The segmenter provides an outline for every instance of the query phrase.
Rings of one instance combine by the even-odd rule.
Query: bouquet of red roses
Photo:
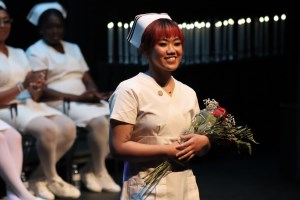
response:
[[[192,120],[191,125],[187,131],[183,134],[195,133],[205,135],[209,138],[211,143],[233,143],[237,150],[239,154],[241,149],[242,148],[246,148],[249,154],[252,155],[252,149],[251,144],[258,144],[255,140],[252,133],[251,129],[246,126],[237,126],[233,115],[227,113],[226,109],[219,106],[219,104],[215,99],[203,99],[205,108],[200,111]],[[149,191],[159,182],[161,178],[165,176],[168,171],[172,171],[172,165],[170,161],[164,161],[152,171],[143,178],[145,185],[143,189],[138,193],[135,199],[142,199],[145,194]]]
[[[226,109],[219,106],[219,104],[216,100],[212,99],[203,99],[205,108],[198,113],[193,119],[190,128],[184,134],[193,133],[202,134],[208,136],[212,142],[227,143],[231,142],[236,146],[239,154],[242,148],[246,148],[249,154],[252,155],[252,150],[251,143],[258,144],[255,140],[252,132],[250,128],[246,126],[240,126],[236,125],[235,119],[233,115],[227,113]]]

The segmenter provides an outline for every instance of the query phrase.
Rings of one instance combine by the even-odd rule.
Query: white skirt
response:
[[[24,104],[18,104],[17,107],[17,114],[13,109],[12,111],[8,108],[6,108],[0,109],[0,118],[18,130],[22,132],[26,129],[25,128],[32,119],[43,116],[43,117],[47,117],[55,115],[62,115],[63,113],[53,108],[52,108],[44,103],[38,103],[34,101],[31,99],[27,99],[26,103]]]
[[[77,126],[82,127],[86,127],[89,122],[93,119],[102,116],[108,116],[110,112],[109,111],[109,105],[107,101],[101,100],[100,103],[88,103],[74,102],[70,102],[70,104],[64,103],[61,101],[50,102],[47,104],[59,110],[64,113],[68,116],[74,121]]]

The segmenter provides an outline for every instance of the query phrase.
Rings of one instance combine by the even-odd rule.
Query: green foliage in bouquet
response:
[[[219,104],[216,100],[207,98],[203,100],[205,108],[200,111],[192,120],[191,124],[188,130],[184,134],[196,133],[197,134],[206,135],[209,139],[211,143],[233,143],[235,148],[236,146],[239,154],[242,148],[246,148],[249,154],[252,155],[252,144],[259,144],[255,140],[252,133],[251,129],[246,126],[237,126],[233,115],[227,113],[226,109],[219,106]],[[143,178],[145,184],[142,190],[135,196],[135,200],[145,199],[147,197],[147,193],[150,192],[167,173],[172,173],[172,164],[170,160],[163,162],[152,171]],[[176,162],[177,164],[180,162]]]
[[[252,155],[252,148],[251,143],[258,144],[255,140],[252,132],[250,128],[246,126],[240,126],[236,125],[235,119],[233,115],[227,113],[225,109],[219,106],[219,104],[216,100],[212,99],[203,99],[205,108],[200,111],[193,119],[190,128],[183,134],[195,133],[205,135],[209,137],[212,142],[234,142],[237,148],[239,154],[241,148],[246,148],[249,154]]]

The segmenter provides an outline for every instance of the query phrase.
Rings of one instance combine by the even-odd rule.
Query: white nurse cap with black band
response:
[[[148,13],[144,14],[141,14],[136,16],[134,20],[133,25],[127,37],[127,40],[133,45],[137,48],[139,48],[141,43],[141,39],[145,29],[146,29],[149,24],[158,19],[162,18],[171,19],[171,17],[166,13]]]

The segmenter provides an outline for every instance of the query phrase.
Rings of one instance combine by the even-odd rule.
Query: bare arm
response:
[[[8,104],[8,103],[16,98],[16,96],[24,90],[27,89],[30,91],[36,90],[33,88],[41,88],[44,83],[40,81],[39,77],[35,77],[37,76],[32,72],[28,72],[28,73],[26,76],[24,81],[22,82],[20,82],[13,87],[5,91],[0,92],[0,102],[1,106],[9,105]]]
[[[125,123],[120,122],[115,120],[111,120],[110,139],[110,147],[112,155],[118,158],[123,160],[127,160],[139,162],[148,160],[156,158],[175,157],[179,150],[176,149],[176,146],[180,143],[176,142],[168,145],[160,145],[144,144],[136,142],[130,140],[133,128],[133,125]]]
[[[85,72],[83,77],[82,79],[86,87],[87,91],[92,91],[97,99],[102,100],[106,100],[110,97],[112,93],[111,91],[107,92],[99,92],[98,88],[92,77],[89,72]]]
[[[86,92],[81,95],[76,95],[68,93],[61,92],[50,88],[46,86],[42,88],[42,94],[39,99],[41,101],[49,101],[62,100],[77,101],[91,101],[91,99],[95,99],[94,94],[93,96],[92,92]],[[47,73],[47,69],[45,72]]]
[[[83,102],[87,102],[98,103],[100,99],[107,99],[109,94],[105,93],[99,93],[95,84],[88,72],[85,72],[84,76],[83,76],[82,80],[85,85],[87,89],[87,91],[86,91],[80,95],[75,95],[73,94],[60,92],[56,90],[46,87],[43,88],[43,94],[41,100],[42,101],[64,100],[73,101]]]
[[[20,91],[17,86],[16,86],[12,88],[2,92],[0,92],[0,107],[4,107],[8,106],[9,102],[13,100],[20,92]]]
[[[84,73],[82,80],[83,81],[85,85],[87,90],[89,91],[93,91],[97,92],[98,90],[97,86],[94,81],[89,72],[88,71]]]
[[[59,100],[68,99],[74,101],[76,101],[79,97],[76,95],[69,94],[60,92],[47,87],[44,87],[43,90],[43,95],[42,95],[40,100],[43,101],[50,101]]]

